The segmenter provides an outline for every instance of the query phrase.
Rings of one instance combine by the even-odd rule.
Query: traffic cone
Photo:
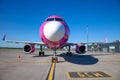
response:
[[[21,57],[21,55],[19,53],[18,56],[19,60]]]

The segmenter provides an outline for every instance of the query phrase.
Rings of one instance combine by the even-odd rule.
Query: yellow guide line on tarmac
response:
[[[48,80],[53,80],[54,75],[55,63],[52,63],[52,65],[49,73]]]

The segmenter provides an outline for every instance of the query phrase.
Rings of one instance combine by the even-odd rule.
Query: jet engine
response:
[[[75,53],[83,54],[87,51],[84,50],[86,49],[85,45],[83,45],[77,44],[76,47],[75,51],[77,52]]]
[[[35,47],[34,44],[26,44],[23,49],[24,49],[24,52],[28,54],[33,53],[35,51]]]

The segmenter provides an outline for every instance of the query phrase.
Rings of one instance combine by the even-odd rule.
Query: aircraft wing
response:
[[[72,46],[77,45],[77,43],[67,43],[63,46]]]
[[[46,45],[42,42],[34,42],[22,41],[18,41],[10,40],[6,40],[6,35],[4,35],[2,40],[10,43],[14,43],[19,44],[19,43],[28,44],[32,44],[37,45],[40,46],[38,45],[44,46]],[[67,43],[63,46],[73,46],[79,44],[85,45],[86,44],[93,44],[104,43],[102,42],[90,42],[86,43],[88,42],[76,43],[68,43],[70,42]]]
[[[19,43],[28,44],[40,45],[44,46],[46,45],[42,42],[34,42],[22,41],[18,41],[10,40],[6,40],[6,35],[4,35],[2,40],[10,43],[14,43],[19,44]]]
[[[85,42],[81,42],[83,43],[67,43],[63,46],[73,46],[79,44],[83,45],[88,44],[93,44],[104,43],[102,42],[87,42],[89,43]]]

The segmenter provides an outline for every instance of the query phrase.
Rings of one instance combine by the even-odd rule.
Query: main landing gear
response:
[[[67,56],[71,57],[72,56],[72,52],[70,52],[71,48],[70,44],[68,47],[68,52],[66,52],[66,56]]]
[[[72,52],[68,52],[67,51],[66,56],[70,56],[71,57],[72,56]]]
[[[39,55],[40,56],[44,56],[45,54],[46,53],[42,51],[42,53],[40,50]]]
[[[42,45],[40,45],[40,49],[39,56],[44,56],[45,54],[45,53],[42,49]]]
[[[54,49],[54,51],[53,56],[51,61],[53,62],[51,63],[58,63],[58,58],[56,56],[56,49]]]

